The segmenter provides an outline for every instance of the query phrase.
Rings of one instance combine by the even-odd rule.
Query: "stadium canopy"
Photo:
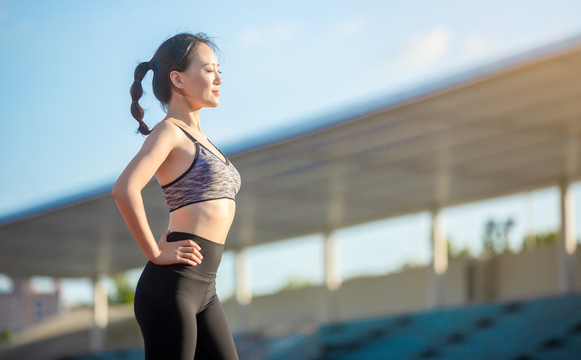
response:
[[[224,250],[232,250],[318,232],[329,232],[341,227],[399,215],[449,206],[581,179],[581,36],[576,37],[452,77],[367,103],[343,109],[322,118],[310,119],[307,124],[280,132],[266,138],[223,149],[240,171],[243,183],[237,199],[237,213]],[[13,276],[42,275],[60,277],[95,276],[143,266],[146,259],[126,227],[110,194],[111,184],[91,193],[67,200],[55,207],[36,209],[34,213],[19,214],[0,220],[0,272]],[[155,234],[160,234],[167,228],[168,214],[157,182],[153,179],[143,191],[148,218]]]

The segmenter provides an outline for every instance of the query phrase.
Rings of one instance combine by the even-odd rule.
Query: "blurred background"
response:
[[[136,132],[137,124],[129,113],[129,89],[136,64],[150,59],[160,43],[181,31],[207,33],[216,41],[223,81],[219,107],[201,111],[203,132],[237,164],[255,169],[247,157],[293,140],[330,129],[337,124],[359,119],[367,111],[387,111],[401,99],[419,99],[490,73],[538,59],[579,46],[581,3],[577,1],[420,1],[396,2],[379,1],[209,2],[183,1],[84,1],[0,1],[0,239],[0,251],[22,262],[32,262],[44,252],[13,253],[12,243],[20,241],[9,232],[12,226],[22,226],[56,210],[107,196],[115,180],[145,139]],[[557,276],[580,268],[574,249],[581,238],[581,211],[563,212],[563,192],[571,209],[581,209],[581,185],[578,165],[568,174],[564,188],[559,174],[537,183],[455,201],[398,211],[324,224],[333,234],[316,227],[258,241],[242,242],[241,220],[234,225],[232,245],[227,246],[218,275],[217,289],[239,343],[251,349],[255,343],[242,335],[271,335],[286,339],[279,348],[296,344],[289,337],[304,330],[291,319],[271,316],[279,306],[312,296],[306,293],[316,288],[325,314],[297,313],[298,323],[316,327],[323,324],[452,306],[526,299],[580,291],[579,282],[568,278],[559,286]],[[0,340],[7,353],[28,346],[26,356],[37,356],[41,343],[63,325],[62,334],[79,334],[86,329],[87,344],[58,356],[79,356],[140,347],[140,333],[133,322],[112,341],[95,310],[96,293],[102,290],[109,306],[107,323],[113,324],[116,316],[130,324],[134,289],[146,259],[134,243],[136,258],[142,257],[142,265],[87,274],[58,276],[16,269],[5,260],[0,268]],[[431,280],[397,280],[396,275],[424,268],[428,279],[440,279],[441,272],[435,268],[440,230],[445,243],[445,258],[469,263],[493,259],[549,249],[538,265],[557,260],[561,242],[577,260],[564,271],[556,264],[540,273],[555,273],[548,286],[510,292],[482,292],[472,287],[457,298],[441,296],[455,286],[430,291]],[[418,303],[404,297],[390,304],[369,307],[369,312],[348,309],[362,304],[335,296],[342,283],[351,281],[360,296],[376,286],[367,280],[385,281],[385,304],[400,286],[425,287],[427,295]],[[145,121],[151,126],[165,116],[151,89],[151,72],[143,80]],[[41,231],[25,241],[30,246],[42,241],[42,248],[50,247],[51,238]],[[264,318],[248,322],[252,302],[264,304]],[[250,200],[261,196],[243,176],[241,194]],[[261,341],[261,352],[248,351],[245,358],[265,358],[276,353]],[[488,276],[495,278],[520,269],[507,266]],[[563,217],[574,231],[563,241]],[[572,125],[568,128],[579,146],[581,131]],[[570,74],[579,81],[581,63],[577,54],[577,71]],[[570,85],[570,94],[581,96],[580,86]],[[434,232],[435,213],[444,225]],[[463,279],[472,267],[453,272]],[[64,322],[49,329],[47,324],[56,318]],[[344,349],[326,357],[340,359]],[[68,222],[57,223],[66,232]],[[453,108],[453,101],[440,110]]]

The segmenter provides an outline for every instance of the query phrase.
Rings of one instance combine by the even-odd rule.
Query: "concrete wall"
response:
[[[253,298],[249,305],[239,305],[233,300],[223,303],[224,308],[232,331],[235,332],[251,330],[252,331],[261,331],[265,329],[271,329],[282,324],[292,324],[297,317],[307,318],[317,324],[323,322],[325,315],[325,288],[321,286],[315,287],[307,287],[293,291],[286,291],[274,294],[266,295]]]
[[[427,297],[426,289],[428,277],[426,268],[419,268],[374,278],[351,279],[343,283],[342,287],[336,291],[338,306],[337,320],[377,316],[389,313],[395,313],[418,310],[424,307]]]
[[[498,284],[497,289],[496,299],[506,300],[515,299],[524,299],[553,295],[558,293],[557,254],[555,247],[542,247],[533,252],[525,254],[510,254],[502,255],[496,258],[496,264],[499,276],[496,280]]]
[[[11,293],[7,294],[0,294],[0,332],[7,330],[11,330],[17,332],[24,330],[30,326],[61,312],[60,295],[60,285],[57,280],[57,287],[55,293],[35,293],[31,287],[29,278],[12,278],[13,288]]]
[[[424,310],[428,308],[428,295],[431,272],[428,266],[372,278],[358,278],[345,281],[339,289],[330,293],[322,286],[311,287],[253,298],[251,304],[240,307],[234,300],[223,303],[233,332],[252,330],[256,331],[267,330],[285,323],[291,324],[299,315],[317,324],[327,321],[330,317],[340,320],[371,317]],[[465,258],[451,259],[444,281],[444,306],[452,306],[473,303],[527,299],[558,294],[557,267],[557,250],[555,246],[545,246],[530,252],[524,252],[517,254],[505,254],[490,258],[471,259]],[[581,251],[576,251],[576,291],[581,292]]]

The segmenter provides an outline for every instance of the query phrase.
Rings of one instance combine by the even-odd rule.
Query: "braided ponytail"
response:
[[[185,71],[194,58],[197,48],[200,43],[204,43],[213,49],[218,50],[209,36],[202,32],[194,34],[188,33],[180,33],[164,41],[160,46],[150,61],[140,63],[136,68],[134,74],[134,81],[130,89],[132,101],[131,106],[131,114],[138,121],[139,125],[138,132],[144,135],[148,135],[151,132],[143,120],[144,116],[144,111],[138,102],[143,93],[143,90],[141,82],[149,70],[153,70],[152,86],[154,95],[160,102],[164,111],[167,112],[167,107],[172,96],[172,91],[177,91],[173,86],[169,74],[173,71],[181,72]]]
[[[146,74],[150,69],[150,62],[141,62],[136,68],[134,74],[134,81],[130,88],[130,92],[132,100],[131,107],[131,113],[134,118],[138,121],[139,125],[138,132],[144,135],[148,135],[151,132],[148,127],[143,120],[144,116],[144,111],[138,102],[143,93],[143,89],[141,83]]]

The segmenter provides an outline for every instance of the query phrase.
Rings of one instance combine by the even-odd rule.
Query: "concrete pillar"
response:
[[[534,209],[533,196],[532,191],[527,191],[525,194],[525,202],[524,206],[526,214],[525,215],[525,249],[528,251],[533,251],[536,247],[534,232]]]
[[[65,311],[65,306],[62,299],[62,292],[63,282],[62,278],[58,277],[60,278],[54,278],[55,284],[55,296],[57,300],[57,309],[58,313],[61,313]]]
[[[340,261],[340,245],[337,240],[333,235],[332,232],[324,233],[324,246],[325,250],[324,255],[324,270],[326,290],[325,293],[325,306],[326,312],[325,321],[330,322],[339,320],[338,301],[336,291],[340,288],[342,283]]]
[[[252,300],[251,277],[251,264],[247,252],[247,248],[237,249],[235,253],[236,283],[237,316],[238,321],[246,331],[251,330],[249,320],[248,307]]]
[[[327,233],[324,235],[325,251],[325,257],[324,261],[325,267],[325,283],[328,290],[334,291],[340,288],[342,283],[340,261],[340,246],[335,237],[331,233]]]
[[[574,198],[569,181],[565,180],[560,183],[560,210],[561,221],[560,236],[557,248],[558,279],[559,293],[569,293],[574,291],[575,279],[575,256],[577,245],[575,223],[575,205]]]
[[[16,276],[11,278],[13,283],[13,288],[11,296],[12,300],[8,309],[6,309],[8,316],[10,319],[10,327],[15,331],[20,331],[24,330],[34,323],[33,312],[30,303],[31,303],[30,299],[32,295],[32,291],[29,277],[22,277]]]
[[[90,345],[90,351],[93,352],[102,351],[104,347],[105,333],[108,322],[108,298],[106,289],[103,285],[98,276],[92,278],[94,303],[93,308],[93,328],[91,332]]]
[[[236,251],[235,257],[236,269],[236,298],[239,304],[246,305],[250,304],[252,299],[251,280],[251,267],[246,248]]]
[[[446,273],[448,266],[448,257],[446,233],[444,219],[440,208],[432,210],[432,234],[431,232],[433,254],[432,255],[432,263],[429,282],[428,299],[428,307],[437,307],[443,304],[445,299],[444,284],[445,273]]]

